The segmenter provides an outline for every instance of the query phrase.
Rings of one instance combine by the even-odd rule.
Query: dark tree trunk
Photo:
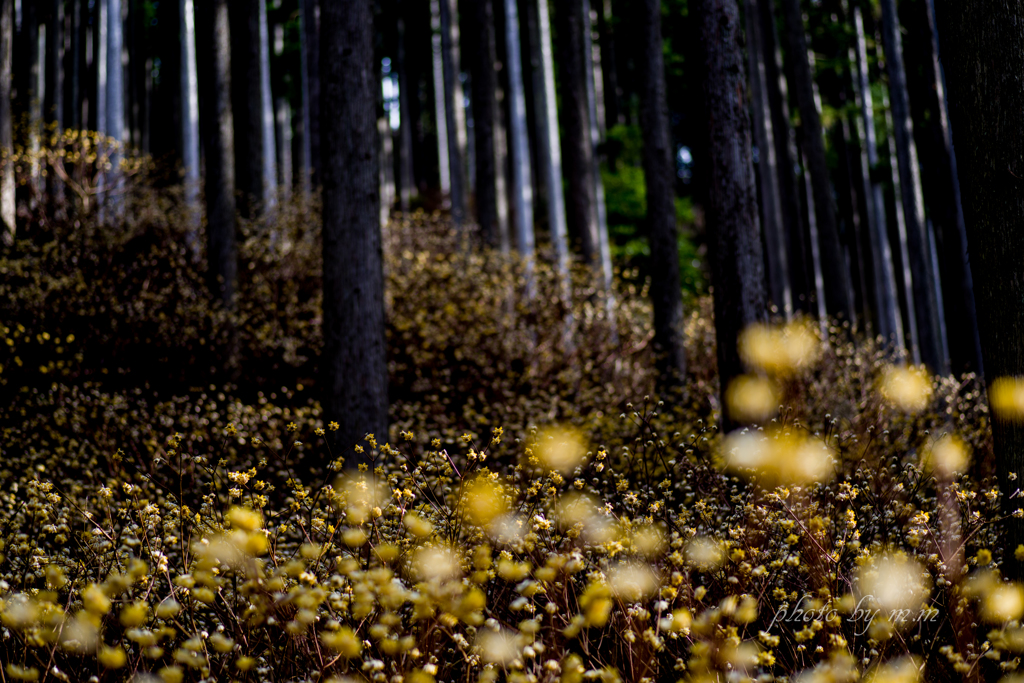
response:
[[[760,29],[768,106],[770,110],[775,149],[780,205],[787,243],[787,264],[790,272],[791,294],[795,309],[808,313],[813,312],[812,302],[814,289],[813,274],[810,264],[810,255],[805,252],[803,236],[805,232],[801,211],[800,188],[795,172],[797,164],[797,153],[794,132],[791,125],[786,82],[783,74],[781,54],[778,43],[773,0],[759,0],[756,5]]]
[[[647,199],[647,212],[651,257],[651,295],[654,314],[654,344],[662,389],[680,389],[685,382],[686,364],[683,329],[683,315],[679,269],[678,239],[675,213],[673,183],[675,176],[672,160],[673,145],[669,127],[662,45],[660,0],[645,0],[641,8],[644,51],[641,72],[644,81],[641,92],[641,116],[644,147],[643,158]]]
[[[751,137],[746,98],[746,87],[741,40],[742,32],[739,9],[735,0],[700,0],[697,5],[704,47],[705,92],[711,159],[710,201],[706,212],[712,273],[718,365],[723,411],[723,428],[727,430],[736,425],[727,412],[724,396],[729,383],[744,371],[737,346],[738,336],[744,328],[765,318],[764,280],[763,259],[751,154]]]
[[[619,104],[619,92],[615,32],[611,0],[594,0],[597,8],[603,82],[603,87],[606,127],[610,129],[624,122]]]
[[[767,94],[768,86],[762,46],[761,28],[758,16],[762,2],[755,0],[746,0],[745,14],[749,71],[754,137],[758,151],[758,175],[762,232],[764,239],[768,284],[771,302],[787,320],[793,314],[793,306],[788,265],[786,227],[783,218],[778,179],[779,175],[771,113]]]
[[[943,353],[940,331],[940,311],[934,288],[935,275],[932,270],[916,149],[913,137],[899,25],[894,0],[881,0],[882,16],[882,32],[890,90],[890,95],[902,196],[902,205],[908,237],[909,257],[918,336],[917,341],[922,361],[933,373],[944,374],[948,372],[948,362]]]
[[[320,90],[320,27],[319,23],[320,7],[319,0],[302,0],[303,32],[308,82],[309,128],[307,132],[311,151],[312,176],[311,181],[314,187],[321,183],[320,124],[319,112]]]
[[[264,0],[248,0],[230,3],[232,112],[233,110],[236,181],[240,213],[246,217],[255,217],[258,206],[264,204],[264,140],[262,114],[263,110],[260,68],[260,15],[259,6]]]
[[[936,2],[946,73],[948,77],[950,111],[974,281],[986,377],[990,387],[997,378],[1024,376],[1024,264],[1020,256],[1024,251],[1024,138],[1024,89],[1021,78],[1024,73],[1024,4],[1004,0],[946,1]],[[1024,424],[1019,417],[995,414],[992,422],[997,478],[1003,492],[1002,503],[1006,515],[1002,546],[1009,554],[1024,541],[1024,521],[1011,515],[1021,502],[1010,495],[1021,485],[1010,478],[1024,470]],[[1009,560],[1004,564],[1010,578],[1020,580],[1023,564]]]
[[[55,125],[58,131],[63,130],[63,71],[62,67],[64,16],[64,4],[62,0],[50,0],[47,15],[46,32],[45,79],[43,110],[44,122],[49,125]]]
[[[79,82],[81,75],[80,68],[81,16],[81,10],[82,0],[68,0],[66,7],[66,26],[68,33],[66,44],[67,48],[62,67],[65,73],[63,99],[64,107],[63,118],[66,126],[75,130],[80,129]]]
[[[598,267],[600,256],[597,229],[594,151],[591,139],[585,79],[590,76],[586,72],[583,51],[583,32],[582,0],[561,0],[555,7],[557,53],[561,102],[562,152],[566,181],[566,210],[569,235],[577,243],[585,261]]]
[[[417,193],[414,184],[413,134],[412,136],[413,121],[411,101],[416,95],[412,93],[413,85],[409,73],[406,44],[405,18],[406,8],[410,4],[406,1],[400,4],[397,26],[396,68],[399,82],[399,105],[400,119],[399,142],[399,163],[398,181],[399,189],[399,205],[402,211],[409,211],[411,207],[411,199]],[[493,25],[492,27],[492,45],[493,43]],[[493,59],[491,65],[493,76]],[[474,91],[474,103],[476,96]]]
[[[327,2],[321,7],[321,117],[323,188],[323,325],[324,347],[321,364],[324,387],[324,420],[339,422],[340,428],[335,434],[336,452],[352,465],[352,447],[371,432],[382,443],[387,441],[388,412],[382,252],[379,212],[376,105],[379,82],[374,62],[372,0],[353,0],[345,3]]]
[[[228,308],[233,308],[237,270],[235,182],[232,104],[231,100],[230,33],[228,11],[228,0],[207,0],[198,3],[196,28],[198,60],[205,67],[198,70],[201,114],[203,123],[201,127],[205,166],[205,194],[207,213],[207,240],[208,282],[212,295]]]
[[[15,213],[15,181],[12,160],[13,149],[11,97],[12,93],[12,58],[14,33],[13,28],[14,23],[13,10],[14,0],[0,0],[0,245],[9,249],[13,244],[16,234]]]
[[[821,121],[815,100],[814,87],[802,14],[799,0],[782,0],[786,36],[787,58],[791,60],[795,92],[800,114],[802,146],[806,155],[813,192],[822,265],[826,306],[828,314],[851,320],[853,313],[849,274],[839,235],[836,214],[828,172]]]
[[[475,28],[471,43],[474,67],[471,80],[476,156],[476,203],[478,223],[484,243],[493,247],[498,246],[497,231],[497,203],[495,179],[495,150],[494,127],[496,112],[495,96],[497,87],[494,66],[496,61],[494,11],[492,0],[478,0],[470,3],[472,14],[471,21]]]
[[[456,93],[461,90],[457,87],[458,69],[455,55],[456,47],[453,40],[453,31],[457,31],[457,25],[453,24],[451,0],[438,0],[440,7],[440,24],[445,107],[445,125],[447,133],[447,145],[449,161],[451,210],[453,221],[460,230],[466,213],[465,165],[459,138],[459,131],[457,123],[457,109],[462,106]]]
[[[939,58],[939,47],[932,0],[920,0],[905,5],[909,14],[905,26],[912,32],[914,40],[908,40],[905,49],[908,73],[915,72],[908,80],[911,104],[915,114],[915,135],[920,153],[925,204],[935,228],[936,247],[939,253],[943,300],[951,365],[953,372],[980,372],[982,366],[971,270],[968,262],[966,238],[954,152],[952,148],[944,83]],[[918,70],[911,69],[912,58]],[[914,53],[910,52],[910,45],[916,46]]]

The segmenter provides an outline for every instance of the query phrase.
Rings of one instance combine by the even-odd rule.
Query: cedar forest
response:
[[[0,0],[0,681],[510,683],[1024,681],[1024,500],[1024,32],[1024,3],[986,0]]]

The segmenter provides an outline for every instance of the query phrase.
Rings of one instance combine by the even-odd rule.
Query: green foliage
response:
[[[640,279],[646,276],[651,249],[644,228],[647,212],[645,179],[642,164],[642,137],[637,127],[619,125],[608,131],[605,147],[610,160],[609,167],[602,168],[608,222],[614,260],[629,269],[635,269]],[[679,260],[681,284],[687,304],[692,305],[694,298],[706,291],[706,278],[702,250],[694,242],[689,228],[694,225],[693,201],[688,197],[675,197],[676,222],[679,227]]]

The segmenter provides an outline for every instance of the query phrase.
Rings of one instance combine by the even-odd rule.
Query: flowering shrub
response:
[[[420,214],[396,218],[385,234],[393,430],[335,450],[314,397],[319,335],[319,278],[315,207],[286,203],[272,221],[243,224],[238,306],[229,312],[210,303],[184,237],[188,229],[175,194],[137,186],[126,195],[123,223],[107,228],[90,213],[33,224],[0,263],[0,660],[5,680],[273,681],[356,680],[384,681],[939,680],[1014,680],[1024,645],[1024,587],[1002,577],[1024,552],[998,544],[1002,496],[993,479],[987,404],[974,377],[932,379],[854,332],[796,324],[750,329],[741,348],[749,372],[728,389],[726,406],[754,424],[721,436],[710,305],[704,300],[687,321],[689,372],[686,390],[673,397],[651,397],[649,312],[643,287],[618,291],[617,346],[589,275],[576,272],[571,305],[560,298],[555,277],[539,260],[534,299],[525,298],[522,263],[494,253],[466,252],[441,218]],[[994,410],[1024,414],[1020,381],[1006,379],[993,397]],[[352,446],[370,456],[371,467],[346,471]],[[312,474],[297,463],[320,462]]]

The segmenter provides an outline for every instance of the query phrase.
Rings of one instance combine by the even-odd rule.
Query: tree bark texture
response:
[[[323,183],[323,267],[324,279],[323,324],[324,346],[320,370],[324,381],[324,419],[340,423],[335,440],[347,463],[353,463],[351,448],[371,432],[383,443],[387,441],[388,412],[382,252],[379,210],[378,147],[376,105],[379,80],[374,61],[372,0],[353,0],[345,3],[327,2],[321,7],[321,97],[320,122]]]
[[[417,193],[414,184],[413,138],[412,131],[414,123],[410,101],[415,96],[407,62],[405,23],[405,8],[409,1],[400,4],[397,29],[396,68],[399,86],[399,108],[400,118],[399,141],[399,171],[398,175],[399,195],[399,205],[402,211],[408,212],[411,207],[411,199]],[[493,58],[490,67],[493,74]],[[491,40],[493,45],[493,24]]]
[[[205,160],[205,190],[207,225],[207,279],[211,294],[227,308],[233,308],[237,274],[234,133],[231,93],[231,44],[228,11],[228,0],[214,0],[199,3],[196,22],[197,44],[200,59],[206,67],[198,71],[201,113],[205,124],[201,128]]]
[[[684,385],[686,372],[678,243],[674,198],[673,144],[669,127],[662,45],[660,0],[644,0],[641,10],[643,56],[642,67],[641,114],[643,142],[643,160],[647,199],[647,219],[651,256],[651,295],[654,314],[654,345],[661,383],[663,389],[679,389]]]
[[[703,41],[705,74],[705,96],[711,157],[709,205],[706,212],[711,261],[718,363],[724,428],[729,429],[736,424],[727,413],[724,397],[730,382],[744,371],[737,345],[739,335],[746,326],[765,319],[764,277],[763,260],[751,151],[751,136],[746,97],[746,84],[741,41],[742,27],[737,0],[700,0],[697,5]]]
[[[835,206],[828,174],[822,126],[814,91],[814,85],[802,13],[799,0],[782,0],[787,52],[787,58],[791,60],[796,98],[799,108],[802,146],[807,159],[814,200],[824,281],[826,308],[829,314],[851,320],[853,313],[849,273],[838,230]]]
[[[582,13],[582,0],[561,0],[555,7],[557,54],[559,65],[559,84],[561,100],[562,154],[565,170],[567,196],[566,207],[567,222],[570,236],[578,245],[584,260],[591,265],[599,266],[600,248],[597,227],[593,148],[591,140],[585,80],[588,76],[585,71],[583,40],[584,20]]]
[[[943,354],[939,320],[940,312],[933,284],[936,276],[932,271],[919,168],[915,143],[913,137],[899,23],[896,13],[895,0],[881,0],[882,18],[881,27],[888,75],[893,129],[900,179],[902,206],[907,234],[912,285],[918,336],[917,341],[922,361],[933,373],[944,374],[948,373],[948,361]]]
[[[936,6],[949,92],[951,122],[962,193],[963,208],[971,257],[985,371],[989,387],[998,377],[1024,377],[1024,248],[1024,110],[1024,4],[1011,0],[939,1]],[[1005,553],[1012,553],[1024,540],[1024,521],[1009,515],[1021,502],[1010,495],[1021,485],[1009,478],[1024,471],[1024,422],[996,414],[992,423],[997,476],[1003,492],[1002,503],[1007,517],[1003,525]],[[1020,580],[1023,564],[1009,560],[1004,564],[1009,577]]]
[[[604,101],[606,125],[609,129],[624,122],[619,104],[620,91],[618,80],[617,59],[614,20],[611,0],[596,0],[599,23],[600,46],[602,57],[602,68]]]

